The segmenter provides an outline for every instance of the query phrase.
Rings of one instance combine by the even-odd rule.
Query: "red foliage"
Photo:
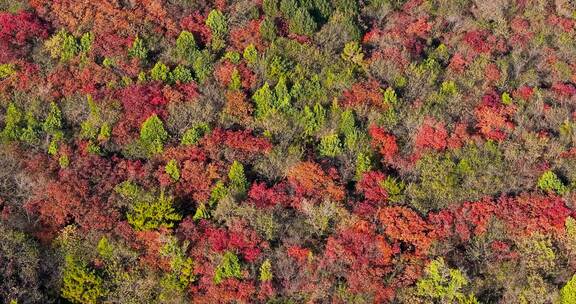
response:
[[[575,87],[571,84],[560,83],[556,83],[552,86],[552,90],[560,97],[567,98],[573,97],[572,96],[576,95],[576,87]]]
[[[491,51],[491,47],[487,40],[489,34],[485,31],[470,31],[465,34],[463,39],[475,52],[480,53],[487,53]]]
[[[41,17],[69,30],[77,33],[91,31],[97,34],[113,32],[120,33],[127,35],[136,34],[144,25],[151,26],[153,30],[160,34],[168,34],[171,36],[177,35],[177,28],[175,23],[162,4],[162,0],[143,0],[136,3],[125,4],[121,4],[114,0],[89,1],[85,0],[64,0],[54,1],[32,0],[28,3],[38,12]]]
[[[361,221],[350,227],[341,231],[336,235],[329,237],[327,241],[323,259],[320,267],[320,271],[328,270],[327,273],[332,273],[331,268],[336,267],[341,267],[346,269],[345,276],[349,288],[351,292],[369,292],[373,293],[376,303],[387,302],[393,298],[394,292],[392,288],[386,284],[382,284],[382,280],[393,270],[392,263],[392,256],[399,251],[391,246],[382,235],[376,234],[375,229],[375,225],[365,221]]]
[[[512,235],[528,235],[533,232],[548,233],[560,233],[564,231],[566,218],[572,214],[572,210],[567,208],[562,198],[555,196],[544,196],[533,194],[523,194],[517,197],[501,197],[497,202],[497,207],[495,212],[499,219],[501,219],[509,230],[508,233]]]
[[[525,100],[529,100],[532,96],[534,92],[533,88],[532,88],[528,86],[522,86],[513,92],[513,97],[516,98],[520,98]]]
[[[231,159],[244,160],[252,159],[262,153],[267,153],[271,150],[272,146],[268,140],[264,138],[254,136],[250,130],[240,130],[238,131],[219,129],[213,130],[211,134],[203,140],[203,144],[211,159],[220,159],[219,155],[225,152],[223,148],[228,148],[226,152],[232,153]]]
[[[311,252],[309,249],[300,247],[301,246],[294,245],[293,246],[289,246],[287,249],[287,255],[297,261],[300,265],[305,265],[308,260],[311,254]]]
[[[366,200],[371,203],[379,203],[381,204],[387,201],[388,196],[386,190],[382,187],[382,183],[386,177],[382,172],[376,171],[371,171],[363,174],[362,178],[356,186],[357,191],[363,194]]]
[[[434,228],[433,236],[440,238],[447,238],[455,236],[464,242],[468,242],[472,236],[479,236],[486,232],[489,223],[494,215],[496,207],[490,200],[483,200],[476,202],[468,202],[464,203],[457,208],[452,210],[442,210],[437,213],[432,213],[428,215],[428,221]]]
[[[187,30],[193,34],[196,40],[201,46],[205,46],[211,39],[212,35],[210,29],[206,26],[205,22],[206,16],[203,16],[199,11],[195,11],[193,14],[183,18],[180,22],[180,26],[181,26],[183,30]]]
[[[166,117],[167,113],[164,106],[168,101],[162,91],[162,85],[159,83],[152,83],[144,85],[132,85],[117,92],[117,96],[121,100],[124,112],[123,117],[113,129],[113,134],[118,143],[123,144],[127,143],[133,138],[138,137],[139,131],[142,124],[146,119],[155,114],[162,118]]]
[[[46,26],[42,24],[38,18],[31,13],[22,11],[21,12],[14,14],[6,12],[0,12],[0,62],[3,63],[16,59],[17,57],[22,58],[24,57],[25,51],[29,49],[28,43],[34,39],[47,39],[48,33]]]
[[[242,53],[246,47],[251,44],[255,46],[257,50],[262,51],[264,48],[263,42],[259,30],[260,24],[260,20],[250,20],[244,27],[240,28],[233,28],[230,32],[230,40],[233,48]]]
[[[379,153],[383,156],[384,160],[388,162],[392,162],[395,156],[398,151],[398,147],[396,141],[396,137],[393,135],[388,133],[382,128],[378,127],[374,125],[371,125],[368,130],[370,135],[372,139],[371,143],[372,147],[378,149]]]
[[[347,107],[352,107],[361,105],[365,105],[374,107],[379,108],[383,108],[384,106],[383,98],[380,85],[377,81],[373,80],[367,82],[355,83],[351,89],[343,92],[343,105]]]
[[[235,222],[228,232],[223,228],[215,228],[208,225],[204,231],[204,235],[213,250],[217,252],[232,251],[240,253],[245,260],[249,262],[255,261],[259,256],[261,251],[260,248],[268,247],[263,243],[258,235],[254,230],[239,222]]]
[[[447,145],[447,139],[448,135],[446,130],[444,126],[441,122],[437,122],[430,118],[426,118],[420,128],[415,138],[415,145],[418,150],[427,149],[432,149],[438,151],[444,150]]]
[[[414,246],[414,254],[418,256],[422,256],[426,254],[432,242],[431,233],[431,227],[416,213],[410,209],[403,207],[383,207],[378,214],[378,218],[384,227],[386,236],[396,241],[400,241]]]
[[[206,202],[210,195],[211,189],[213,185],[213,181],[220,177],[217,171],[217,167],[213,164],[209,163],[207,157],[203,151],[196,147],[178,146],[180,147],[170,147],[163,153],[162,157],[163,163],[158,168],[156,175],[162,186],[167,186],[173,182],[171,177],[165,171],[165,164],[171,160],[176,160],[178,164],[180,172],[180,178],[175,184],[175,191],[178,196],[194,200],[196,202]]]
[[[501,101],[500,97],[494,92],[489,92],[483,96],[481,104],[475,109],[475,114],[477,122],[477,127],[482,135],[489,139],[500,141],[504,140],[509,132],[513,131],[514,125],[511,121],[512,120],[511,116],[516,110],[513,105],[505,106]]]
[[[45,181],[43,186],[36,190],[32,199],[26,204],[26,208],[30,213],[38,216],[42,225],[42,234],[51,237],[63,227],[71,222],[75,223],[81,228],[87,230],[111,230],[120,218],[117,210],[111,208],[106,199],[113,190],[114,186],[125,179],[125,172],[114,168],[118,161],[114,159],[107,159],[92,155],[85,157],[73,157],[74,153],[69,153],[70,163],[68,168],[60,171],[55,175],[50,174],[51,170],[43,167],[40,172],[32,172],[40,179]],[[57,166],[54,161],[53,169]]]
[[[408,25],[406,29],[406,33],[410,35],[413,35],[422,38],[426,38],[428,34],[432,28],[432,24],[431,24],[425,20],[427,19],[422,17],[420,18]]]
[[[279,204],[284,206],[288,204],[289,200],[285,183],[280,183],[276,184],[272,187],[268,188],[265,183],[254,182],[248,192],[249,202],[255,205],[260,208],[264,208],[271,207],[275,206]]]

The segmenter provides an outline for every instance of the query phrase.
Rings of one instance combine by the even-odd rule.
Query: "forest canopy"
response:
[[[576,2],[564,0],[147,0],[0,0],[0,303],[20,304],[39,303],[415,303],[469,304],[482,303],[576,304]]]

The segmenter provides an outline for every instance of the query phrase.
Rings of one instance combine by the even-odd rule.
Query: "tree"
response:
[[[182,137],[181,141],[181,145],[189,146],[190,145],[194,145],[204,136],[209,132],[210,132],[210,127],[205,123],[199,123],[187,130],[186,130]]]
[[[176,53],[179,58],[186,61],[191,62],[194,54],[197,48],[196,43],[194,36],[191,32],[184,30],[179,35],[176,41]]]
[[[473,294],[467,295],[461,291],[469,282],[468,280],[460,270],[448,268],[445,264],[443,258],[439,258],[430,262],[430,263],[425,270],[425,276],[416,283],[416,294],[420,297],[433,301],[435,300],[448,303],[478,303]]]
[[[164,144],[168,137],[168,133],[164,130],[163,124],[156,114],[154,114],[147,119],[142,125],[140,133],[140,140],[142,145],[149,155],[152,155],[160,153],[163,151]]]
[[[263,86],[256,91],[252,97],[254,101],[256,106],[255,113],[255,118],[265,118],[272,110],[275,103],[275,97],[273,92],[270,88],[268,82],[265,82]]]
[[[319,151],[321,156],[331,157],[335,157],[341,154],[342,152],[342,147],[341,142],[339,137],[337,133],[332,133],[321,138],[320,144],[319,147]]]
[[[58,58],[62,62],[66,62],[70,60],[76,56],[81,50],[81,46],[77,43],[76,38],[67,32],[63,29],[46,41],[45,46],[49,51],[52,58]]]
[[[299,8],[293,15],[289,15],[289,21],[290,31],[297,34],[302,35],[310,36],[314,33],[317,27],[316,23],[310,14],[307,10],[303,8]]]
[[[166,65],[161,62],[157,62],[154,66],[150,72],[150,75],[153,80],[165,82],[168,80],[169,74],[169,69]]]
[[[214,275],[214,282],[219,285],[224,279],[233,278],[239,278],[239,279],[243,278],[240,263],[238,257],[234,253],[230,251],[226,251],[222,257],[220,264],[216,267]]]
[[[4,120],[5,126],[1,133],[4,140],[14,140],[20,137],[21,128],[22,114],[20,110],[16,106],[14,103],[10,103],[7,108],[6,113]]]
[[[228,33],[228,26],[226,18],[219,9],[214,9],[210,11],[206,20],[206,24],[211,30],[214,35],[222,37],[223,36]]]
[[[235,160],[230,168],[228,175],[229,181],[229,188],[233,191],[242,195],[243,195],[247,192],[249,184],[247,180],[244,172],[244,168],[242,164],[236,161]]]
[[[166,174],[167,174],[171,177],[173,181],[178,181],[180,178],[180,172],[178,168],[178,162],[174,159],[172,159],[166,164],[165,169]]]
[[[576,303],[576,275],[575,275],[561,288],[560,293],[560,302],[561,304],[565,304]]]
[[[89,269],[87,264],[68,254],[65,259],[65,265],[63,275],[63,283],[61,291],[63,297],[73,303],[84,304],[100,303],[101,298],[105,296],[106,292],[103,287],[103,280],[93,270]]]
[[[261,282],[267,282],[272,280],[273,279],[272,268],[271,263],[269,259],[266,259],[262,264],[260,268],[260,274],[259,278]]]
[[[553,171],[548,170],[539,178],[537,184],[540,189],[546,192],[555,192],[561,195],[567,193],[568,189],[559,178]]]
[[[62,114],[59,108],[56,103],[52,102],[50,104],[50,110],[44,122],[43,123],[43,130],[47,133],[53,135],[54,135],[60,131],[62,127]]]
[[[248,63],[253,65],[257,63],[258,57],[258,53],[254,45],[255,44],[250,44],[244,49],[243,53],[243,57]]]
[[[165,195],[164,191],[161,191],[159,197],[150,201],[141,198],[137,199],[131,207],[126,216],[129,223],[133,226],[135,230],[151,230],[161,228],[161,227],[170,228],[174,226],[174,222],[182,219],[181,215],[177,213],[173,205],[173,197]]]
[[[363,65],[364,55],[362,51],[361,46],[356,41],[353,41],[346,43],[342,52],[341,57],[345,60],[357,65],[361,66]]]
[[[128,52],[129,57],[137,58],[141,60],[145,60],[148,56],[148,50],[144,44],[144,41],[137,36],[134,40],[131,47]]]

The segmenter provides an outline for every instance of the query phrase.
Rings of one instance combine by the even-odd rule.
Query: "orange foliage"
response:
[[[328,198],[336,201],[340,201],[344,199],[345,194],[341,186],[338,186],[322,169],[318,164],[309,161],[299,163],[291,168],[288,172],[288,179],[291,185],[295,190],[297,195],[302,195],[313,198]]]

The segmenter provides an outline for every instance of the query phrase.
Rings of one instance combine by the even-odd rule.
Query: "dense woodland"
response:
[[[346,303],[473,304],[477,303],[576,304],[576,3],[568,0],[271,0],[0,0],[0,303],[20,304],[37,303]]]

